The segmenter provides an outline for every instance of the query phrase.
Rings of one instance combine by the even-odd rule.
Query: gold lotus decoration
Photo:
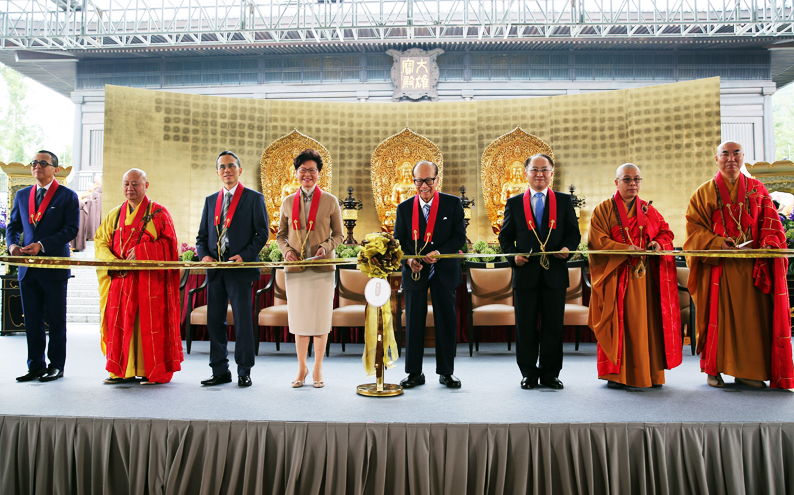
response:
[[[524,174],[524,163],[527,158],[538,153],[542,153],[554,158],[553,152],[550,146],[539,138],[524,131],[519,125],[512,131],[497,138],[486,147],[481,159],[481,176],[484,201],[488,217],[495,234],[500,233],[504,212],[504,205],[508,198],[524,192],[529,185]]]
[[[412,168],[418,162],[424,160],[430,161],[438,165],[438,179],[437,190],[441,191],[443,176],[443,159],[439,148],[431,141],[407,128],[381,142],[374,150],[371,161],[371,178],[376,207],[382,230],[386,232],[393,232],[396,208],[399,203],[416,195],[416,190],[412,180]]]
[[[270,231],[275,234],[278,229],[281,205],[284,199],[300,187],[295,175],[294,158],[304,150],[308,148],[315,149],[320,155],[323,161],[323,167],[319,177],[318,184],[324,191],[330,191],[332,183],[332,161],[330,153],[323,145],[314,139],[303,134],[296,129],[288,134],[277,139],[266,148],[262,154],[260,162],[261,183],[266,205],[270,219]]]

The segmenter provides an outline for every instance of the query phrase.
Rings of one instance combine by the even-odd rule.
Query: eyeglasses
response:
[[[231,163],[227,165],[223,164],[220,164],[218,167],[219,170],[224,170],[228,169],[230,170],[238,168],[238,167],[235,163]]]
[[[642,180],[643,179],[638,177],[636,178],[631,178],[626,177],[622,178],[617,180],[619,180],[625,184],[630,184],[633,182],[640,184]]]
[[[30,166],[33,167],[40,166],[41,168],[45,168],[48,166],[52,166],[52,164],[45,161],[41,161],[33,160],[34,161],[30,162]]]
[[[528,170],[530,174],[535,175],[541,174],[546,175],[552,172],[554,170],[552,169],[546,168],[540,169],[536,168],[532,168]]]
[[[422,179],[413,179],[414,184],[418,187],[419,187],[423,184],[425,184],[429,186],[432,186],[437,177],[438,176],[430,178]]]
[[[313,175],[318,173],[318,169],[314,168],[309,169],[303,168],[298,168],[297,170],[299,174],[306,175],[304,174],[309,174]]]

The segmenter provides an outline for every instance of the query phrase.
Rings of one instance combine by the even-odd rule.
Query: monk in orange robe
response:
[[[634,164],[626,163],[617,168],[615,182],[617,189],[615,196],[597,205],[591,219],[588,242],[592,287],[588,321],[598,340],[597,353],[599,378],[607,380],[609,388],[638,387],[658,387],[665,383],[664,369],[672,369],[682,362],[682,348],[680,330],[680,310],[675,263],[672,256],[632,256],[631,251],[656,250],[673,250],[673,233],[660,213],[650,203],[639,199],[641,176],[639,168]],[[626,250],[628,255],[597,255],[597,250]]]
[[[107,358],[106,367],[111,376],[104,382],[113,384],[136,380],[140,376],[143,384],[168,383],[174,372],[180,370],[183,359],[180,330],[179,285],[179,270],[143,270],[115,271],[99,270],[102,348]],[[147,260],[174,261],[178,259],[177,240],[171,216],[163,206],[149,200],[146,194],[149,185],[144,171],[132,168],[123,176],[123,190],[127,201],[109,212],[98,229],[95,238],[96,258],[100,260]]]
[[[722,373],[734,376],[737,383],[762,388],[768,380],[772,387],[788,389],[794,387],[789,306],[786,279],[788,260],[784,258],[705,258],[689,257],[690,276],[687,284],[697,308],[698,351],[701,357],[701,370],[708,374],[707,383],[714,387],[724,387]],[[721,250],[737,254],[741,248],[785,249],[786,245],[784,233],[772,200],[762,183],[741,173],[744,156],[741,144],[726,141],[718,147],[715,159],[719,169],[715,177],[700,186],[692,197],[686,214],[687,234],[684,250]]]

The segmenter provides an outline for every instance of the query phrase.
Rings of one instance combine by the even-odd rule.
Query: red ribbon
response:
[[[438,191],[434,191],[434,195],[433,197],[425,231],[425,245],[429,244],[432,239],[440,201]],[[421,209],[420,204],[420,195],[416,193],[414,201],[412,219],[412,223],[413,241],[419,241],[419,213]],[[420,254],[419,252],[414,254]],[[425,246],[422,247],[423,250]]]
[[[49,204],[56,191],[59,186],[58,180],[53,180],[52,184],[47,191],[37,211],[35,208],[35,197],[39,186],[34,184],[34,185],[29,196],[29,222],[35,227],[41,219],[46,211]]]
[[[308,218],[307,221],[308,222],[307,231],[313,231],[316,224],[316,218],[319,207],[320,199],[322,192],[319,186],[316,186],[313,195]],[[301,230],[300,223],[300,205],[302,201],[302,190],[297,190],[294,196],[293,203],[292,220],[293,228],[296,232]]]
[[[528,187],[523,196],[524,211],[527,224],[529,230],[535,230],[534,215],[531,206],[530,199],[532,195],[531,190]],[[549,188],[548,191],[548,198],[549,224],[549,229],[556,229],[556,224],[557,216],[556,199],[554,191]]]
[[[227,212],[224,227],[228,229],[231,223],[244,188],[242,182],[238,182],[238,184]],[[217,226],[220,224],[220,218],[222,210],[222,202],[226,191],[222,189],[218,195],[215,208],[215,216],[214,225]]]

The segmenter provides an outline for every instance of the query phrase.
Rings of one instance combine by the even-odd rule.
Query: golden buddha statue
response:
[[[391,194],[385,196],[383,202],[386,207],[386,215],[384,223],[391,231],[394,227],[397,206],[404,201],[412,197],[416,194],[416,189],[414,185],[412,175],[413,165],[408,162],[404,162],[399,168],[399,180],[393,185]]]
[[[529,185],[525,177],[525,170],[523,164],[518,161],[513,161],[509,167],[509,179],[503,183],[500,194],[494,196],[493,201],[497,208],[497,213],[496,226],[501,227],[504,217],[504,210],[508,199],[516,195],[524,193]]]

